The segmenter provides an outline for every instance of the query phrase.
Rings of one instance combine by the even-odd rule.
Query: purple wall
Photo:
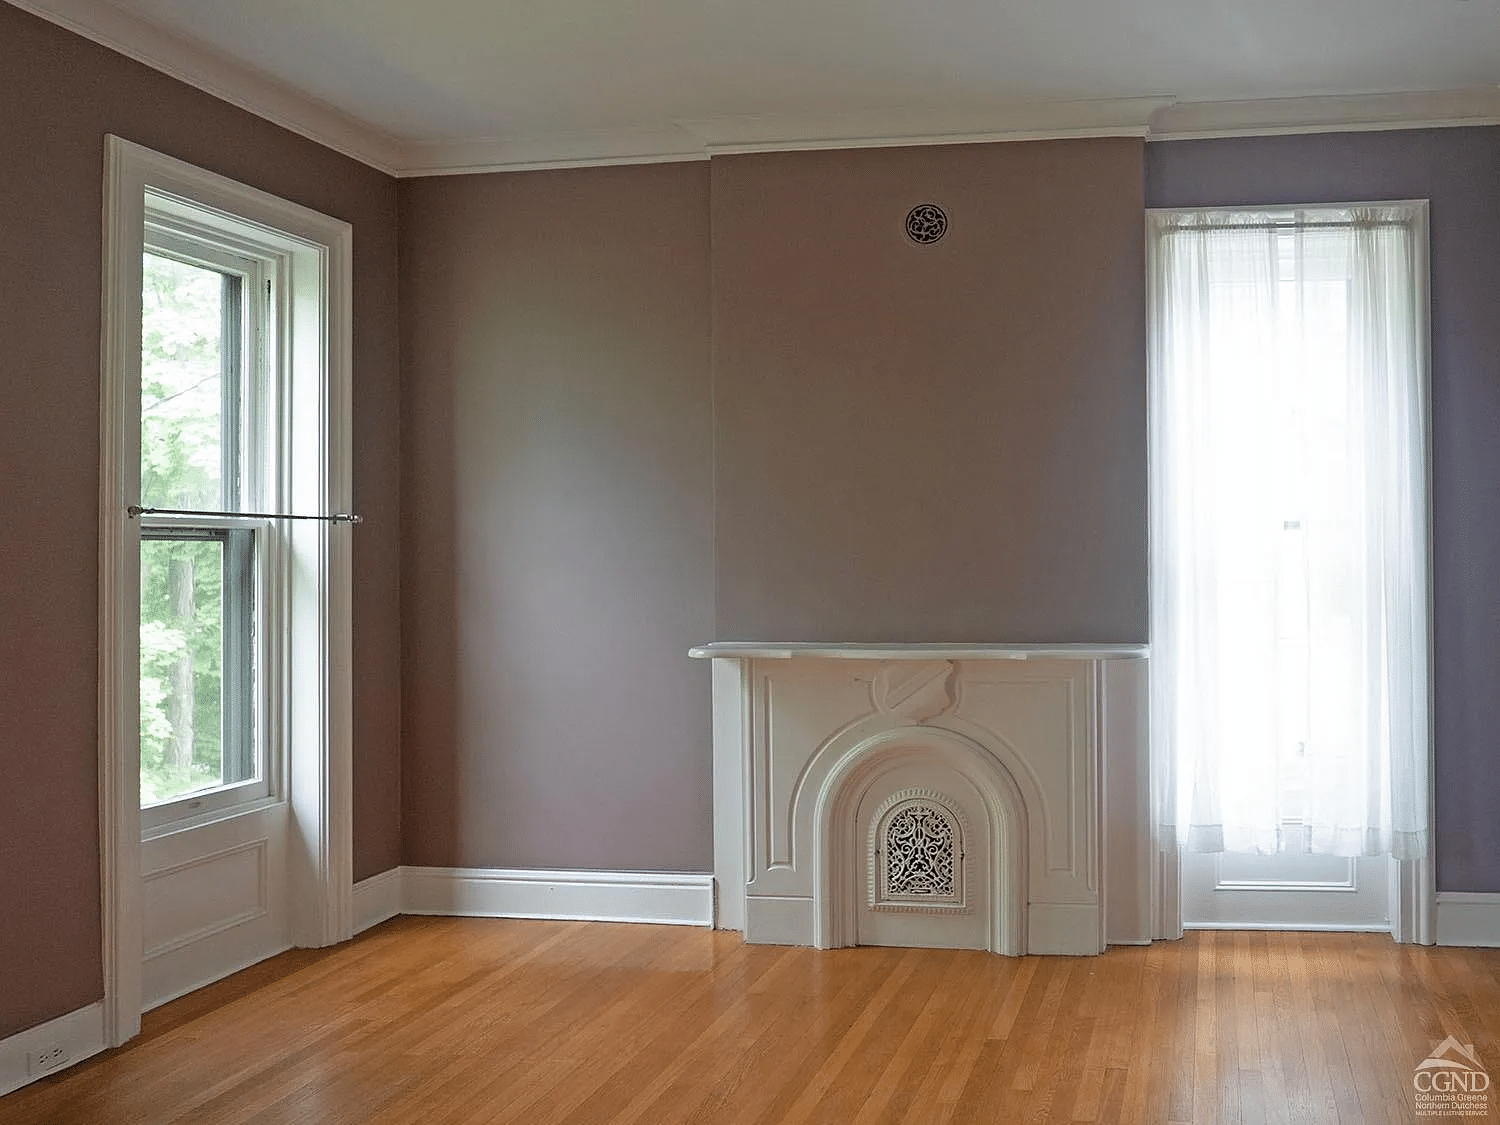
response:
[[[1436,852],[1438,886],[1443,891],[1500,892],[1500,660],[1500,126],[1174,142],[1147,146],[1147,202],[1150,207],[1361,201],[1420,198],[1431,200],[1433,561],[1435,670]]]
[[[396,185],[392,179],[7,4],[0,5],[0,256],[5,278],[0,307],[0,478],[6,485],[5,531],[0,543],[0,1037],[88,1004],[102,995],[97,774],[97,654],[101,256],[104,135],[111,132],[351,222],[354,228],[354,487],[357,509],[367,518],[354,538],[355,876],[371,875],[399,863],[398,428],[396,308]]]
[[[728,156],[712,160],[717,640],[1062,642],[1144,641],[1147,630],[1144,268],[1141,140],[1099,139]],[[905,238],[903,219],[914,203],[942,203],[952,224],[942,241],[921,247]]]
[[[709,668],[685,655],[713,630],[713,471],[709,301],[708,166],[686,163],[406,180],[401,183],[401,306],[404,413],[403,509],[403,862],[421,865],[703,871],[712,865]]]

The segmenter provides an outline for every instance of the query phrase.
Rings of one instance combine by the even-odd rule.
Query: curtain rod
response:
[[[299,515],[279,513],[238,512],[157,508],[129,505],[126,510],[128,515],[132,517],[157,514],[191,516],[253,518],[285,520],[307,520],[340,523],[358,524],[363,522],[362,516],[355,514],[339,513],[331,515]]]
[[[1344,222],[1299,222],[1295,220],[1246,223],[1190,224],[1164,224],[1164,228],[1168,233],[1210,231],[1252,231],[1326,229],[1351,230],[1373,228],[1385,228],[1402,229],[1411,226],[1408,222],[1400,220],[1375,220]]]

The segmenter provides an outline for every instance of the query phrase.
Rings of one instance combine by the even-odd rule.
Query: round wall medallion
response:
[[[920,244],[934,243],[942,238],[948,229],[948,219],[943,209],[934,203],[924,203],[913,207],[906,216],[905,229],[907,236],[914,242]]]

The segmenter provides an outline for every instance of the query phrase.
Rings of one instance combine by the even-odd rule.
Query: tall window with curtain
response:
[[[1163,849],[1421,858],[1428,850],[1429,694],[1427,480],[1426,204],[1380,204],[1336,207],[1152,212],[1148,221],[1151,315],[1151,716],[1160,836]]]

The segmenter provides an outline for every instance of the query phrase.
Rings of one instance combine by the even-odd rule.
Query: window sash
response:
[[[142,251],[217,273],[225,280],[220,322],[220,509],[226,511],[283,510],[289,438],[282,404],[287,357],[277,347],[285,311],[278,303],[292,259],[283,239],[244,221],[224,217],[146,189]],[[284,798],[284,737],[279,725],[286,720],[284,655],[290,591],[281,530],[267,521],[248,516],[192,517],[157,516],[141,518],[140,539],[214,539],[224,543],[224,650],[222,656],[222,783],[141,808],[141,830],[148,837]]]
[[[221,519],[208,523],[155,520],[141,528],[141,542],[216,542],[222,545],[220,560],[221,603],[220,734],[220,782],[141,806],[142,829],[151,830],[270,797],[274,791],[275,768],[265,703],[269,641],[260,595],[266,584],[262,560],[268,528],[264,521],[233,521]]]

